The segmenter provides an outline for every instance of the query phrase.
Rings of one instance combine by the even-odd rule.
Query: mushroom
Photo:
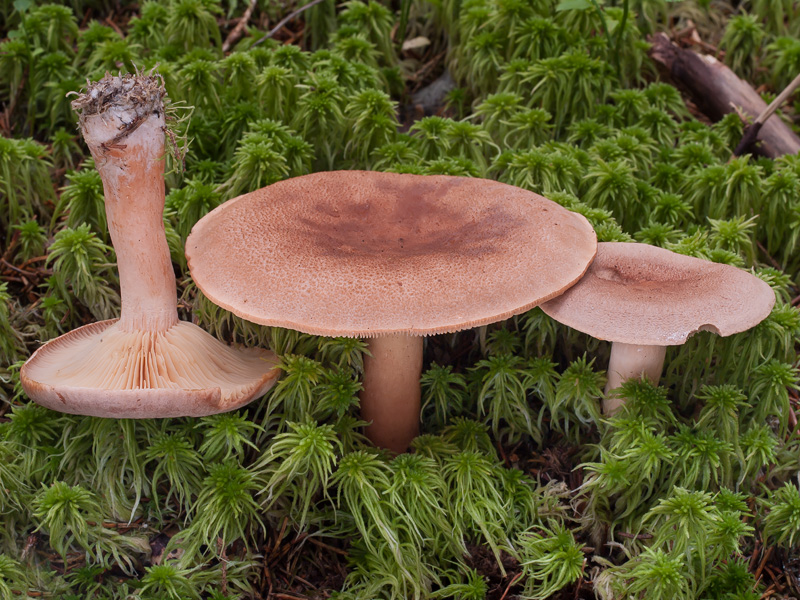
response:
[[[62,412],[107,417],[144,418],[206,415],[235,409],[269,390],[279,375],[274,354],[262,349],[237,350],[225,345],[195,325],[178,320],[175,278],[161,217],[164,205],[164,87],[156,77],[142,75],[106,78],[94,83],[71,104],[80,114],[80,126],[103,181],[109,230],[117,254],[122,302],[121,317],[84,326],[51,341],[39,348],[21,368],[21,384],[28,395],[39,404]]]
[[[623,399],[607,396],[626,380],[646,376],[650,382],[657,384],[661,374],[667,346],[683,344],[694,333],[705,329],[724,337],[752,328],[769,315],[776,298],[769,285],[751,274],[730,265],[719,264],[678,254],[662,248],[636,243],[599,243],[596,258],[584,277],[564,294],[541,305],[543,312],[561,323],[599,339],[612,341],[603,411],[612,415],[623,403]]]
[[[583,275],[596,251],[596,237],[587,220],[536,194],[497,182],[469,178],[352,171],[313,174],[286,180],[226,202],[197,222],[185,244],[189,268],[196,284],[210,300],[241,317],[257,323],[290,328],[310,334],[369,338],[361,402],[362,417],[371,423],[366,432],[373,443],[402,453],[419,430],[423,336],[458,331],[509,318],[563,292]]]

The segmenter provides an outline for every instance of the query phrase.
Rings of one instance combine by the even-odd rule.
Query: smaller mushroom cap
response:
[[[701,330],[710,330],[724,337],[750,329],[768,316],[775,302],[775,294],[768,284],[749,273],[735,267],[686,256],[646,244],[611,242],[598,244],[597,256],[582,280],[562,295],[541,305],[542,310],[552,318],[572,328],[602,340],[629,344],[666,346],[683,344],[693,334]]]
[[[312,174],[282,181],[226,202],[199,220],[186,242],[186,255],[194,282],[213,302],[247,320],[319,335],[370,337],[395,334],[426,335],[458,331],[509,318],[563,292],[584,274],[596,251],[596,236],[586,218],[530,191],[493,181],[462,177],[428,176],[358,171],[339,171]]]
[[[117,325],[117,319],[87,325],[50,341],[37,350],[25,364],[20,373],[22,386],[32,400],[51,409],[66,413],[115,418],[156,418],[209,415],[236,409],[264,393],[275,383],[280,371],[274,368],[276,361],[274,354],[262,349],[233,349],[195,325],[181,321],[165,331],[123,331]]]

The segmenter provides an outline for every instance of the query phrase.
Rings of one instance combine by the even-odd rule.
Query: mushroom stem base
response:
[[[372,356],[365,356],[363,390],[360,397],[362,419],[372,423],[365,429],[366,436],[377,446],[386,448],[396,453],[405,452],[411,442],[419,433],[421,395],[420,382],[423,354],[423,337],[397,334],[369,339],[368,348]]]
[[[609,397],[610,393],[621,386],[626,380],[646,377],[651,384],[657,384],[661,375],[666,352],[666,346],[625,344],[616,341],[612,345],[609,363],[607,384],[605,390],[606,397],[603,401],[603,412],[608,415],[613,415],[624,403],[623,399],[616,397]]]

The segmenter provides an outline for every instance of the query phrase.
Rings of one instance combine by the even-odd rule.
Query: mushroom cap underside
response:
[[[696,331],[709,330],[725,337],[746,330],[756,325],[769,315],[775,301],[775,294],[768,284],[748,272],[732,266],[681,255],[659,247],[635,243],[610,242],[599,244],[595,259],[584,277],[564,294],[541,305],[542,310],[557,321],[599,339],[638,345],[681,345]]]
[[[115,418],[159,418],[185,416],[202,416],[230,411],[245,405],[271,388],[279,376],[274,353],[260,349],[240,349],[229,347],[195,325],[182,321],[164,331],[123,331],[117,325],[117,319],[87,325],[50,341],[37,350],[21,369],[21,381],[24,389],[32,400],[51,409],[66,413]]]
[[[342,171],[313,174],[283,181],[231,200],[198,221],[185,245],[189,266],[196,285],[216,304],[248,320],[319,335],[368,337],[400,333],[422,335],[452,332],[498,321],[522,312],[563,292],[584,274],[596,251],[596,236],[587,219],[531,192],[493,181],[449,176],[425,176],[357,171]]]

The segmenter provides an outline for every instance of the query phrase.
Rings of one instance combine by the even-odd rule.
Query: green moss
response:
[[[48,592],[70,598],[216,598],[265,594],[270,585],[262,575],[291,540],[312,537],[347,553],[341,598],[483,598],[498,585],[500,565],[511,565],[501,587],[523,573],[508,593],[540,598],[587,589],[635,598],[749,598],[763,591],[747,567],[756,537],[796,553],[798,441],[791,417],[799,384],[800,311],[792,305],[800,272],[800,159],[730,158],[744,125],[734,114],[709,127],[690,116],[679,90],[657,78],[641,35],[691,18],[706,39],[722,39],[731,66],[777,92],[797,70],[799,20],[789,2],[746,2],[750,14],[728,17],[708,3],[644,1],[557,11],[555,0],[458,0],[402,2],[397,11],[381,2],[320,3],[254,49],[255,28],[225,57],[221,43],[245,8],[244,2],[207,0],[144,2],[131,20],[105,19],[111,6],[74,0],[71,6],[1,2],[0,99],[10,116],[0,143],[0,224],[4,240],[0,310],[0,399],[0,475],[0,597]],[[29,403],[19,387],[19,363],[43,341],[81,324],[118,315],[118,291],[98,176],[72,132],[74,120],[67,97],[90,73],[157,65],[175,105],[194,109],[170,130],[190,140],[185,171],[168,175],[165,226],[174,263],[185,272],[182,242],[197,220],[227,199],[285,178],[328,169],[363,169],[489,177],[541,193],[588,218],[601,241],[634,239],[707,259],[752,268],[775,289],[778,302],[769,318],[750,331],[723,339],[704,331],[669,352],[662,387],[631,381],[616,391],[627,403],[613,419],[599,415],[608,345],[569,330],[536,309],[496,327],[428,339],[423,380],[423,435],[412,442],[414,452],[393,459],[368,445],[358,413],[365,342],[323,338],[248,323],[211,304],[187,278],[180,283],[181,312],[225,341],[270,347],[281,355],[282,380],[265,398],[237,412],[208,418],[134,422],[62,416]],[[447,66],[457,85],[437,114],[410,120],[409,95],[434,80]],[[284,9],[258,2],[249,26],[277,23]],[[157,533],[171,538],[165,563],[147,563]],[[423,50],[403,51],[399,42],[417,35],[429,39]],[[25,547],[32,531],[37,531],[36,561]]]

